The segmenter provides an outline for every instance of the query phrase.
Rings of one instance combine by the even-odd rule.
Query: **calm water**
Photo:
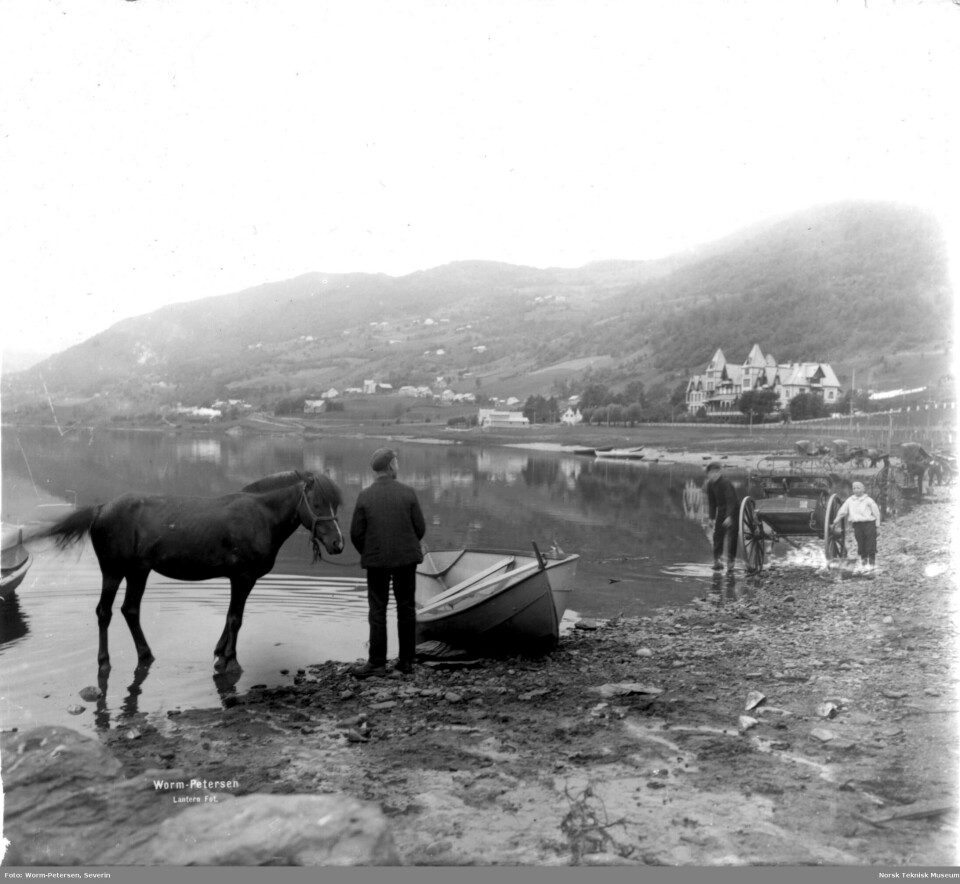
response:
[[[136,679],[134,647],[116,601],[110,635],[113,670],[100,704],[81,701],[78,691],[97,682],[95,609],[100,591],[100,572],[89,542],[60,553],[45,544],[34,549],[35,562],[16,596],[0,605],[0,725],[7,728],[54,722],[88,730],[147,717],[159,720],[169,709],[216,705],[226,696],[258,684],[288,683],[300,667],[328,660],[355,660],[365,657],[366,601],[357,553],[349,544],[343,554],[313,565],[307,533],[301,528],[283,546],[274,571],[258,583],[248,602],[238,647],[243,673],[232,685],[213,678],[212,650],[223,626],[229,595],[228,581],[177,582],[152,574],[141,609],[143,628],[157,659],[144,679]],[[711,591],[711,548],[696,518],[702,473],[695,467],[599,461],[552,451],[394,441],[400,456],[401,479],[417,489],[428,524],[427,543],[433,549],[464,546],[548,549],[553,544],[582,556],[571,607],[582,616],[641,615],[664,605],[682,605]],[[358,491],[373,478],[366,463],[382,439],[273,436],[211,438],[147,432],[83,432],[62,437],[55,431],[9,430],[2,437],[2,521],[15,524],[56,517],[77,506],[103,502],[125,491],[213,496],[233,491],[258,478],[285,469],[327,471],[345,493],[341,522],[346,530]],[[75,703],[87,708],[76,717],[65,710]]]

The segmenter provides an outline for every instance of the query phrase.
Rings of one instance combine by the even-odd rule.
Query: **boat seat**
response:
[[[509,556],[496,562],[447,589],[443,592],[429,600],[428,605],[447,598],[468,588],[495,574],[499,571],[505,571],[515,563],[515,557]]]

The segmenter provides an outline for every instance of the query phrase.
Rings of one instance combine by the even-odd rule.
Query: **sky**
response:
[[[597,259],[651,259],[720,237],[765,218],[836,200],[875,199],[908,202],[937,212],[952,239],[957,228],[960,113],[960,4],[947,0],[625,0],[485,0],[481,3],[428,0],[131,0],[4,0],[0,37],[0,348],[59,352],[126,318],[175,302],[228,293],[313,271],[404,274],[458,260],[484,259],[536,266],[575,267]]]

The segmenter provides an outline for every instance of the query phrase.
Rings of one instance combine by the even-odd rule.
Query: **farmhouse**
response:
[[[721,349],[717,350],[703,373],[691,377],[687,383],[686,402],[689,413],[695,413],[702,407],[708,415],[717,415],[736,411],[736,402],[742,392],[759,389],[773,389],[778,395],[780,408],[787,408],[794,397],[804,393],[820,396],[828,407],[839,400],[840,386],[832,367],[827,363],[809,362],[779,364],[771,354],[765,356],[755,343],[743,363],[728,363]]]

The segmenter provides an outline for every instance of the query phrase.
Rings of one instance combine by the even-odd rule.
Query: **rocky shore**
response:
[[[871,579],[843,569],[785,568],[718,578],[693,605],[649,618],[579,622],[550,656],[447,667],[420,665],[412,676],[355,681],[343,663],[309,667],[290,688],[251,691],[218,709],[173,713],[161,727],[118,726],[104,739],[119,778],[147,780],[178,776],[231,786],[213,791],[220,796],[337,796],[381,811],[393,846],[374,836],[382,861],[414,865],[952,865],[958,861],[958,622],[956,552],[952,537],[959,497],[954,489],[945,489],[881,528],[877,576]],[[3,736],[7,832],[22,863],[32,863],[17,837],[18,815],[33,799],[10,778],[8,760],[24,733]],[[144,840],[161,825],[156,813],[143,812]],[[104,857],[90,838],[88,863]],[[141,855],[140,862],[168,862],[154,852]],[[148,802],[173,802],[169,795],[155,794]]]

